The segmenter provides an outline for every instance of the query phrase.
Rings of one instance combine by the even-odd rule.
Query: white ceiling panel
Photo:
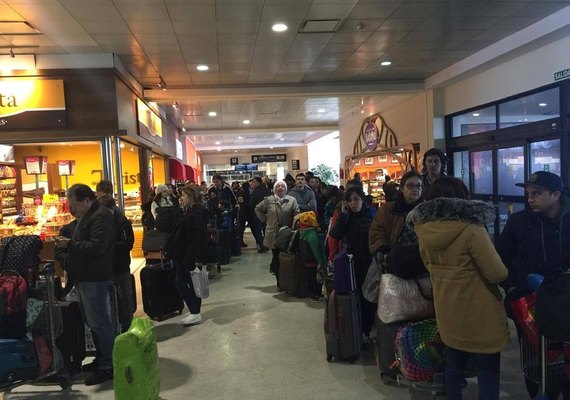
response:
[[[300,144],[315,131],[311,126],[328,123],[333,129],[344,112],[360,112],[360,93],[330,96],[314,95],[309,93],[362,83],[362,88],[403,80],[417,82],[420,90],[423,80],[462,59],[569,5],[570,1],[412,0],[0,0],[0,19],[25,20],[39,29],[42,34],[33,36],[8,35],[0,36],[1,46],[35,45],[34,54],[87,53],[116,53],[129,72],[144,86],[155,89],[161,96],[158,100],[174,123],[195,130],[211,130],[223,139],[223,147],[243,146],[236,133],[248,129],[256,133],[251,145],[273,145],[282,138],[300,135],[296,139]],[[298,33],[306,19],[340,19],[337,33]],[[216,101],[204,103],[203,91],[194,99],[192,89],[211,90]],[[271,28],[276,21],[289,24],[287,32],[275,33]],[[164,92],[156,89],[160,74],[171,90]],[[195,70],[198,64],[207,64],[211,69],[203,74]],[[197,135],[196,143],[211,143],[205,132],[204,137]],[[379,61],[392,60],[390,68],[378,68]],[[171,109],[172,96],[180,105],[178,111]],[[366,111],[383,102],[370,100]],[[300,130],[294,133],[275,129],[293,128]],[[208,117],[207,112],[214,108],[217,117]],[[178,98],[178,89],[191,91]],[[245,118],[252,120],[248,127],[242,123]],[[16,55],[30,50],[15,49]]]

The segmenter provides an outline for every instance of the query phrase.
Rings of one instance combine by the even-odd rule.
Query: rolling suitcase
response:
[[[308,288],[307,286],[305,269],[298,255],[294,253],[279,252],[279,288],[283,290],[287,293],[295,296],[301,298],[308,296]]]
[[[134,318],[128,331],[118,336],[115,340],[113,352],[114,391],[116,400],[155,400],[159,398],[160,386],[159,359],[158,361],[157,344],[153,324],[149,319]]]
[[[338,294],[333,290],[326,303],[324,328],[326,344],[327,361],[330,362],[334,359],[354,363],[359,357],[362,347],[362,334],[359,299],[358,295],[352,291],[345,294]]]
[[[85,327],[80,310],[79,303],[75,302],[60,302],[61,308],[63,328],[62,334],[56,340],[56,344],[61,352],[65,368],[72,374],[81,372],[81,365],[86,356],[85,331]]]
[[[141,270],[140,275],[144,312],[152,319],[161,320],[165,317],[178,311],[181,315],[184,307],[184,303],[175,286],[175,276],[176,272],[175,268],[171,267],[171,262],[165,262],[161,260],[159,263],[147,265]]]
[[[0,388],[5,385],[9,385],[13,383],[34,378],[39,374],[39,368],[34,347],[31,341],[23,339],[0,339],[0,353],[2,356],[2,361],[0,364]]]
[[[230,250],[231,240],[230,230],[217,229],[216,234],[216,251],[218,255],[218,259],[217,260],[220,265],[225,265],[230,262],[231,254]]]

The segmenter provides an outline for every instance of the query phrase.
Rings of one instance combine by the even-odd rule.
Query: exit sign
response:
[[[570,77],[570,68],[554,73],[554,81],[556,81],[566,79]]]

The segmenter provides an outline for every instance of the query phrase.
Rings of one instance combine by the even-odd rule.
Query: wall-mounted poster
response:
[[[373,165],[374,163],[374,158],[372,157],[366,157],[364,160],[364,164],[367,165]]]
[[[162,147],[162,121],[157,113],[141,100],[137,98],[137,106],[138,132],[140,136]]]
[[[388,157],[387,154],[382,154],[378,156],[378,161],[381,162],[386,162],[388,161]]]
[[[395,157],[403,157],[403,153],[399,152],[398,153],[394,153],[394,156],[392,158],[392,163],[395,164],[399,163],[400,162],[398,158]]]

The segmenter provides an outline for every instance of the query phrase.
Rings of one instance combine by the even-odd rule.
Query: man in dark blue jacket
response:
[[[564,190],[562,180],[558,175],[544,171],[539,171],[532,174],[525,183],[519,183],[515,185],[524,187],[529,207],[512,215],[503,230],[497,242],[497,250],[509,272],[509,276],[501,285],[506,293],[505,304],[508,315],[512,318],[510,307],[512,301],[530,293],[532,289],[528,286],[526,278],[529,273],[537,273],[546,276],[560,270],[567,270],[570,266],[570,196],[563,194]],[[539,386],[527,379],[527,389],[532,397],[536,396]],[[549,399],[557,398],[558,393],[549,393]],[[522,330],[517,324],[517,331],[520,340]]]

